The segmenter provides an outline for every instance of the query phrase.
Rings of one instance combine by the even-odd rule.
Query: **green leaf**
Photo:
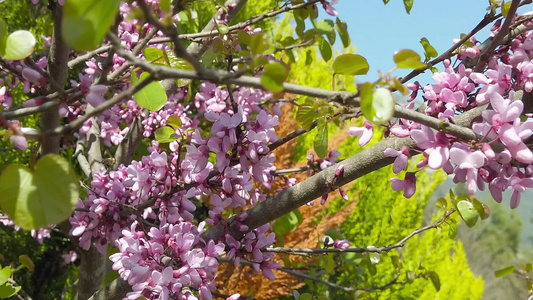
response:
[[[6,43],[8,35],[8,29],[6,24],[1,18],[0,21],[0,56],[4,56],[5,54]]]
[[[440,291],[441,285],[439,276],[435,271],[431,271],[427,273],[427,274],[429,278],[433,284],[437,292]]]
[[[511,1],[505,2],[505,0],[501,7],[501,11],[502,15],[506,18],[508,14],[510,7],[512,3]]]
[[[63,8],[62,32],[66,42],[73,48],[79,51],[94,49],[100,44],[109,30],[117,15],[121,0],[67,0]]]
[[[316,116],[315,110],[312,106],[306,105],[301,105],[296,109],[298,109],[296,113],[296,119],[300,125],[302,127],[307,130],[310,130],[311,125],[314,121]]]
[[[398,68],[417,69],[421,69],[426,67],[426,65],[420,61],[420,57],[415,51],[408,49],[404,49],[396,52],[393,57],[394,61],[396,64]]]
[[[224,35],[228,33],[229,31],[229,27],[227,25],[223,24],[219,24],[218,23],[217,28],[220,34]]]
[[[315,23],[315,28],[319,34],[324,34],[333,33],[334,31],[334,22],[331,20],[320,20],[320,21]]]
[[[449,224],[448,231],[448,235],[450,239],[454,239],[457,235],[457,228],[455,224]]]
[[[472,201],[475,209],[478,213],[482,221],[488,218],[490,214],[490,212],[489,207],[485,204],[481,202],[475,198],[473,198]]]
[[[404,0],[403,3],[404,1],[404,6],[407,13],[409,14],[412,8],[413,4],[414,1],[412,0]]]
[[[0,298],[3,299],[9,298],[13,296],[20,291],[21,287],[20,286],[14,287],[11,284],[7,283],[3,285],[0,285]]]
[[[293,290],[293,296],[295,300],[299,300],[300,298],[300,294],[297,290]]]
[[[323,158],[327,156],[328,152],[328,125],[325,120],[324,118],[320,119],[319,120],[317,127],[317,133],[315,137],[314,143],[314,147],[315,151],[319,157]]]
[[[147,109],[151,111],[158,111],[166,104],[168,99],[164,88],[161,83],[156,81],[157,82],[152,82],[136,93],[134,94],[134,98],[137,104],[141,107]],[[149,75],[149,73],[145,72],[140,75],[140,80],[146,79]]]
[[[496,278],[498,278],[511,274],[515,271],[515,266],[512,265],[498,270],[494,273]]]
[[[42,228],[52,224],[57,224],[67,219],[75,208],[79,200],[78,181],[76,174],[66,159],[58,155],[49,154],[44,156],[38,161],[33,171],[23,165],[14,164],[10,165],[5,169],[0,177],[0,199],[0,206],[19,227],[26,229]]]
[[[150,47],[143,49],[143,54],[146,60],[153,63],[156,62],[159,64],[167,65],[164,59],[164,54],[162,49],[161,49]]]
[[[479,215],[479,214],[474,207],[474,204],[468,201],[464,200],[457,202],[457,209],[461,217],[465,222],[468,227],[471,227],[475,225],[478,219]]]
[[[328,253],[326,259],[325,270],[326,274],[333,274],[335,270],[335,266],[334,255],[333,253]]]
[[[333,63],[332,67],[335,74],[348,75],[363,75],[367,74],[369,69],[369,65],[367,61],[363,56],[356,54],[344,54],[337,57]]]
[[[0,269],[0,285],[1,285],[5,284],[10,277],[12,273],[12,271],[10,267],[8,266],[3,267],[5,268]]]
[[[321,38],[319,42],[319,47],[320,53],[324,61],[326,61],[326,62],[330,60],[332,56],[332,50],[331,46],[327,40],[323,38]]]
[[[364,116],[371,122],[375,124],[383,124],[389,121],[393,117],[394,111],[395,102],[391,92],[385,88],[379,88],[373,91],[373,85],[370,83],[365,83],[361,89],[361,108]]]
[[[338,18],[336,20],[336,27],[342,42],[344,48],[346,48],[350,46],[351,42],[350,40],[346,22],[342,21]]]
[[[160,0],[159,3],[160,8],[165,12],[169,13],[171,10],[171,0]]]
[[[36,44],[36,40],[31,32],[23,30],[19,30],[12,33],[8,36],[5,42],[4,54],[2,57],[6,60],[20,60],[30,56],[33,52]]]
[[[307,293],[303,293],[305,294],[301,294],[299,298],[299,300],[311,300],[313,299],[311,294]]]
[[[439,198],[436,203],[436,206],[441,209],[445,210],[447,207],[447,203],[446,199],[442,198]]]
[[[19,256],[19,261],[21,264],[22,265],[28,269],[32,272],[34,271],[34,264],[32,260],[28,255],[24,254]]]
[[[270,63],[264,66],[264,72],[261,78],[261,82],[264,87],[268,90],[272,92],[279,92],[283,91],[283,83],[287,77],[288,73],[285,67],[279,63]]]
[[[250,50],[253,54],[261,54],[268,49],[268,43],[265,37],[264,33],[260,32],[252,35],[249,35],[249,41],[248,45]]]
[[[180,118],[176,115],[172,115],[166,119],[166,125],[171,126],[176,129],[177,129],[181,128],[182,124],[182,122]]]
[[[175,131],[173,128],[166,126],[159,128],[155,130],[155,138],[158,142],[163,143],[169,143],[174,141],[178,139],[175,135]]]
[[[420,41],[425,51],[425,61],[429,61],[431,58],[435,58],[438,56],[438,52],[435,49],[430,43],[426,37],[422,37]]]

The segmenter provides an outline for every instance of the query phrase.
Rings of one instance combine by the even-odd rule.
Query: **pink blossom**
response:
[[[416,190],[416,178],[415,173],[411,172],[406,172],[404,180],[401,180],[397,178],[391,178],[390,180],[392,184],[391,186],[393,190],[398,191],[403,189],[404,190],[403,194],[405,198],[410,198],[415,194]]]
[[[350,127],[349,130],[349,135],[352,136],[359,136],[359,138],[358,142],[361,147],[365,146],[371,139],[373,135],[373,126],[370,122],[366,121],[365,121],[363,125],[363,127]]]

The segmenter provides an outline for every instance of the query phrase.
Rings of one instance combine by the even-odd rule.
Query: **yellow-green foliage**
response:
[[[380,262],[372,265],[372,271],[368,266],[360,264],[360,256],[341,254],[338,258],[340,266],[333,275],[324,276],[325,280],[332,281],[340,285],[364,289],[389,284],[399,273],[398,282],[407,281],[407,271],[412,271],[418,278],[410,283],[393,285],[386,289],[368,293],[364,299],[480,299],[483,289],[483,282],[481,278],[476,278],[468,266],[462,244],[448,237],[448,226],[441,229],[432,229],[409,240],[405,247],[381,255]],[[397,193],[391,189],[389,179],[394,176],[390,166],[358,179],[348,193],[352,201],[359,201],[352,214],[340,227],[341,233],[357,247],[390,245],[397,242],[417,228],[421,226],[424,209],[434,189],[445,180],[446,176],[438,171],[432,174],[422,171],[417,173],[417,192],[411,199],[404,198],[401,191]],[[313,285],[312,291],[316,294],[329,294],[331,299],[353,299],[353,296],[333,289],[328,290],[322,286]],[[431,271],[437,272],[441,285],[440,292],[436,290],[431,281],[421,277]],[[344,200],[337,199],[328,210],[332,212],[342,210],[345,205]],[[400,258],[399,270],[392,263],[392,255]]]

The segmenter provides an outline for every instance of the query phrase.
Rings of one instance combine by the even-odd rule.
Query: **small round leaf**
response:
[[[355,54],[344,54],[337,57],[333,63],[332,67],[335,74],[348,75],[363,75],[367,74],[369,69],[369,65],[367,61],[363,56]]]
[[[261,78],[261,82],[266,89],[272,92],[281,92],[283,89],[283,83],[287,76],[287,72],[286,68],[282,65],[278,63],[270,63],[264,66],[264,72]]]
[[[36,44],[36,40],[31,32],[23,30],[19,30],[12,33],[7,37],[5,44],[5,49],[4,53],[3,58],[7,60],[20,60],[30,56],[33,52]]]
[[[468,227],[471,227],[475,225],[478,219],[479,215],[479,214],[476,210],[473,203],[469,202],[470,201],[462,200],[464,201],[459,201],[457,204],[457,209],[461,217],[465,222]]]
[[[19,227],[26,229],[33,229],[45,227],[52,224],[57,224],[67,219],[71,214],[79,200],[78,181],[76,174],[66,159],[58,155],[49,154],[44,156],[38,161],[33,171],[23,165],[14,164],[10,165],[5,169],[0,177],[0,206]]]
[[[426,67],[426,65],[425,64],[421,62],[421,58],[420,57],[415,51],[408,49],[404,49],[399,51],[398,51],[394,54],[393,58],[398,68],[415,69],[421,69]]]
[[[372,92],[373,85],[370,83],[365,83],[361,90],[361,108],[364,116],[371,122],[375,124],[383,124],[389,121],[393,117],[394,111],[395,102],[391,92],[385,88],[379,88]]]

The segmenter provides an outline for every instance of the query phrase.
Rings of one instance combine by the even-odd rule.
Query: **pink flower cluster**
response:
[[[489,108],[482,112],[482,120],[473,124],[472,129],[479,137],[477,141],[460,141],[453,136],[407,120],[400,120],[400,125],[394,125],[391,129],[392,134],[402,137],[410,136],[424,155],[424,159],[416,166],[420,169],[427,166],[433,169],[443,169],[449,174],[453,174],[455,183],[465,183],[470,194],[474,194],[478,189],[483,191],[487,183],[494,200],[502,202],[502,193],[508,188],[512,189],[511,208],[517,208],[522,194],[527,188],[533,187],[533,154],[526,142],[533,134],[533,120],[521,119],[525,104],[519,99],[515,99],[513,89],[522,89],[527,92],[533,90],[533,68],[531,62],[533,58],[533,33],[527,32],[521,36],[511,45],[503,46],[496,50],[500,53],[489,61],[488,69],[481,73],[474,72],[460,64],[453,69],[449,61],[445,61],[445,72],[437,73],[433,76],[435,84],[424,87],[424,97],[429,103],[425,112],[440,119],[453,121],[455,116],[474,107],[489,104]],[[404,189],[404,197],[412,197],[416,190],[416,172],[405,172],[405,180],[395,178],[391,179],[393,190]],[[396,157],[393,169],[396,174],[405,170],[410,153],[403,147],[400,151],[392,149],[385,149],[385,156]],[[464,56],[471,58],[473,52],[469,54]]]
[[[198,300],[192,292],[195,290],[199,291],[201,299],[212,299],[211,291],[215,290],[215,280],[218,264],[217,257],[224,253],[224,244],[210,241],[206,244],[200,239],[200,234],[203,230],[203,223],[198,227],[189,222],[177,222],[173,224],[166,224],[157,228],[144,229],[142,224],[134,222],[129,229],[124,229],[118,243],[119,252],[110,256],[113,270],[117,270],[122,278],[127,280],[134,290],[126,295],[128,299],[136,299],[140,297],[164,300],[171,299]]]

